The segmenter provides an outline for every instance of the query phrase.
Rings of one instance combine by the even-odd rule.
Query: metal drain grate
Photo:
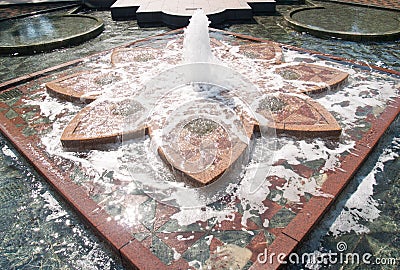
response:
[[[0,93],[0,101],[6,101],[15,98],[19,97],[23,94],[22,93],[20,90],[16,89],[13,89],[8,91]]]

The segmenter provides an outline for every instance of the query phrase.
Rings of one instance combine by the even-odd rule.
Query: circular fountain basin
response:
[[[373,41],[394,40],[400,38],[400,16],[398,12],[373,8],[368,8],[357,6],[333,4],[324,4],[324,6],[318,6],[298,8],[291,11],[285,18],[291,27],[300,32],[306,32],[319,37],[332,37],[354,41]]]
[[[66,15],[58,16],[41,15],[37,16],[10,20],[3,22],[0,26],[0,54],[33,54],[39,52],[48,51],[63,47],[80,44],[100,34],[104,30],[104,25],[102,20],[92,16],[84,15]]]

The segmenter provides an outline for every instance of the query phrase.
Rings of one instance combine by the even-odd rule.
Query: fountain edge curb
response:
[[[90,15],[70,14],[63,14],[65,15],[53,16],[61,18],[72,17],[79,17],[94,20],[96,23],[89,29],[83,32],[76,34],[43,42],[35,43],[27,45],[8,46],[0,45],[0,55],[4,55],[17,53],[21,55],[30,55],[35,54],[39,52],[45,52],[50,51],[61,48],[79,44],[89,40],[101,34],[104,29],[104,23],[102,19]]]

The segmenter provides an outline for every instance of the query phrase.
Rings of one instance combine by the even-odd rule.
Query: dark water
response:
[[[344,5],[329,3],[323,3],[324,9],[316,9],[304,10],[293,14],[292,18],[296,21],[314,28],[318,28],[330,31],[335,31],[357,33],[383,33],[387,32],[400,31],[400,16],[399,12],[348,5]]]
[[[40,15],[36,16],[5,21],[0,24],[0,46],[11,46],[30,45],[50,42],[59,39],[63,39],[83,33],[93,29],[97,25],[97,21],[95,19],[88,17],[72,16],[59,16]]]
[[[102,269],[124,269],[118,257],[88,229],[74,213],[50,187],[45,180],[36,174],[32,170],[7,142],[4,137],[0,135],[0,269]],[[168,30],[167,28],[157,28],[139,29],[136,22],[112,22],[110,12],[93,12],[95,16],[102,18],[105,22],[105,30],[101,35],[79,46],[57,50],[49,53],[43,53],[31,56],[0,56],[0,83],[26,74],[76,59],[123,44],[152,35],[158,34]]]
[[[90,229],[83,225],[81,221],[43,179],[35,173],[18,153],[6,142],[4,137],[0,135],[0,240],[0,269],[123,269],[119,260],[93,233]]]

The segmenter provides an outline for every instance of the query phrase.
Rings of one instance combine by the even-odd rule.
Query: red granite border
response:
[[[323,59],[327,59],[332,61],[337,61],[344,64],[352,65],[356,67],[362,68],[370,70],[373,70],[398,76],[400,76],[400,71],[391,70],[386,68],[381,67],[364,62],[359,61],[345,58],[315,51],[297,47],[289,45],[281,44],[283,47],[288,49],[297,51],[311,54]]]
[[[126,267],[134,269],[185,269],[189,268],[187,262],[181,260],[168,267],[131,235],[128,229],[118,224],[95,202],[89,197],[84,189],[76,184],[34,145],[25,137],[19,131],[5,115],[0,115],[0,131],[13,143],[16,148],[32,165],[61,195],[72,207],[95,231],[102,239],[106,240],[121,257]],[[332,197],[313,197],[267,249],[269,254],[275,253],[275,259],[265,263],[256,262],[250,269],[277,269],[285,265],[279,262],[278,258],[282,260],[288,256],[313,228],[334,202],[336,198],[349,182],[368,156],[381,137],[400,112],[400,97],[390,102],[380,118],[371,120],[372,127],[362,139],[356,143],[355,150],[343,160],[341,170],[333,172],[328,172],[328,179],[323,186],[321,190],[334,196]],[[84,59],[80,59],[37,72],[0,84],[0,91],[45,75],[80,63]],[[362,63],[290,46],[281,44],[287,48],[308,53],[349,64],[367,67],[371,69],[399,76],[400,72],[372,66]],[[219,30],[213,30],[245,39],[262,42],[266,40]],[[125,47],[140,42],[146,41],[155,37],[150,37],[119,47]],[[182,28],[168,33],[164,33],[158,36],[182,32]]]
[[[249,268],[252,270],[269,270],[278,269],[281,265],[285,265],[284,261],[286,260],[288,254],[289,254],[295,249],[299,242],[284,233],[280,233],[270,246],[266,249],[261,254],[257,255],[257,261]]]
[[[6,81],[7,82],[0,83],[0,91],[4,90],[10,87],[15,86],[19,84],[25,83],[50,73],[53,72],[67,68],[78,64],[82,62],[84,60],[82,59],[76,59],[78,60],[73,60],[56,66],[52,67],[36,72],[31,73],[17,78]]]

